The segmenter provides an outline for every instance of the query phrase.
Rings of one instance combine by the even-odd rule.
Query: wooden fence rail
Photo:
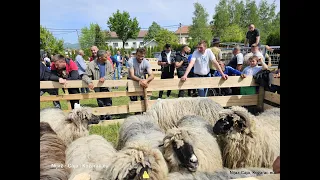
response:
[[[200,78],[188,78],[187,81],[183,82],[178,79],[154,79],[149,85],[147,89],[147,95],[148,97],[152,96],[152,91],[169,90],[197,89],[200,88],[217,88],[234,87],[257,86],[252,76],[245,78],[244,79],[238,76],[230,76],[228,80],[224,80],[220,77]],[[40,98],[40,102],[56,101],[67,100],[66,101],[99,98],[104,98],[108,97],[112,98],[117,97],[140,96],[144,96],[144,92],[137,82],[130,80],[107,80],[102,84],[98,80],[94,80],[93,83],[95,87],[128,87],[128,91],[100,92],[84,94],[69,94],[42,96]],[[264,92],[263,88],[258,88],[261,90],[259,94],[249,95],[213,96],[215,97],[208,97],[225,107],[239,105],[237,106],[259,105],[263,107],[265,105],[268,109],[270,105],[265,104],[264,99],[280,105],[280,95],[275,93],[268,92]],[[123,114],[146,111],[144,101],[136,101],[134,102],[130,102],[126,105],[99,107],[93,108],[93,113],[97,115],[114,114]],[[58,82],[46,81],[40,81],[40,89],[46,89],[63,88],[66,90],[69,88],[78,88],[87,87],[87,84],[80,80],[75,80],[73,81],[68,81],[65,87]],[[279,78],[275,78],[271,84],[281,85]],[[148,106],[152,106],[157,100],[147,100]],[[68,106],[67,112],[71,110],[71,106]]]

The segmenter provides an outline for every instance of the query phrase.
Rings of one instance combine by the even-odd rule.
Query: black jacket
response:
[[[50,77],[51,72],[50,71],[46,66],[47,65],[44,65],[41,61],[40,63],[40,81],[48,81]]]
[[[259,84],[259,85],[264,87],[266,91],[269,91],[270,89],[271,84],[271,80],[270,76],[272,76],[271,72],[268,70],[262,70],[260,71],[255,75],[252,77],[255,79],[255,83]]]

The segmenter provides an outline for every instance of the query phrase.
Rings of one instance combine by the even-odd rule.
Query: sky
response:
[[[78,43],[77,29],[79,36],[82,27],[89,27],[90,23],[98,23],[102,29],[108,29],[107,22],[109,17],[119,9],[120,12],[125,11],[129,12],[131,18],[136,17],[142,30],[147,30],[152,23],[154,21],[163,27],[167,26],[167,30],[176,31],[180,22],[183,25],[188,25],[192,24],[192,20],[194,8],[193,3],[198,2],[204,6],[209,15],[209,21],[211,21],[215,7],[218,4],[219,0],[40,0],[40,24],[52,32],[55,37],[59,39],[63,39],[65,43]],[[271,0],[267,0],[270,5],[274,1],[277,4],[276,13],[280,11],[280,0]],[[256,0],[257,4],[261,1],[260,0]]]

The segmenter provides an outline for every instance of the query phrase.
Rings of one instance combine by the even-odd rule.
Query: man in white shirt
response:
[[[174,78],[175,64],[175,56],[172,52],[171,50],[171,46],[170,44],[166,44],[165,46],[165,50],[160,53],[158,60],[158,65],[162,66],[161,67],[161,79],[170,79]],[[159,98],[162,98],[163,92],[164,91],[159,91]],[[167,97],[169,97],[171,93],[171,90],[167,90]]]
[[[216,68],[218,72],[220,72],[222,78],[226,80],[228,79],[228,75],[224,74],[213,53],[211,49],[207,49],[207,45],[205,41],[201,40],[198,44],[197,50],[195,50],[193,54],[189,64],[184,75],[181,78],[182,81],[186,81],[189,73],[192,67],[194,66],[194,77],[210,77],[210,73],[209,62],[210,60],[212,63]],[[206,90],[202,89],[198,89],[199,96],[201,97],[205,97],[207,89]]]

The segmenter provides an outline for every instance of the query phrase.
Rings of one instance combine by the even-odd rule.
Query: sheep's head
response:
[[[173,128],[173,129],[168,130],[166,137],[164,139],[164,145],[165,149],[164,156],[167,161],[169,161],[169,163],[176,164],[187,169],[192,172],[195,172],[197,169],[199,164],[197,156],[195,155],[193,147],[191,142],[189,142],[190,137],[189,139],[188,137],[189,135],[187,131],[178,129],[177,128]]]
[[[115,157],[113,161],[107,170],[108,174],[106,174],[106,179],[125,180],[138,180],[149,179],[158,180],[165,179],[168,173],[167,168],[168,168],[161,152],[157,149],[152,149],[149,147],[139,147],[126,147],[120,151],[116,153]]]
[[[82,125],[82,126],[86,127],[91,124],[98,124],[100,120],[100,117],[93,114],[92,113],[92,109],[89,107],[78,107],[80,108],[76,108],[71,111],[68,116],[68,120],[69,120],[79,127]]]
[[[251,130],[250,132],[251,125],[251,121],[250,120],[252,119],[253,115],[250,114],[245,108],[237,106],[234,106],[229,109],[225,109],[219,112],[220,119],[216,122],[213,128],[213,132],[218,135],[222,135],[230,133],[235,131],[236,132],[243,134],[244,133],[250,135],[251,135]]]
[[[41,139],[42,135],[47,134],[45,133],[56,134],[54,130],[52,129],[49,123],[45,122],[40,122],[40,137]]]

